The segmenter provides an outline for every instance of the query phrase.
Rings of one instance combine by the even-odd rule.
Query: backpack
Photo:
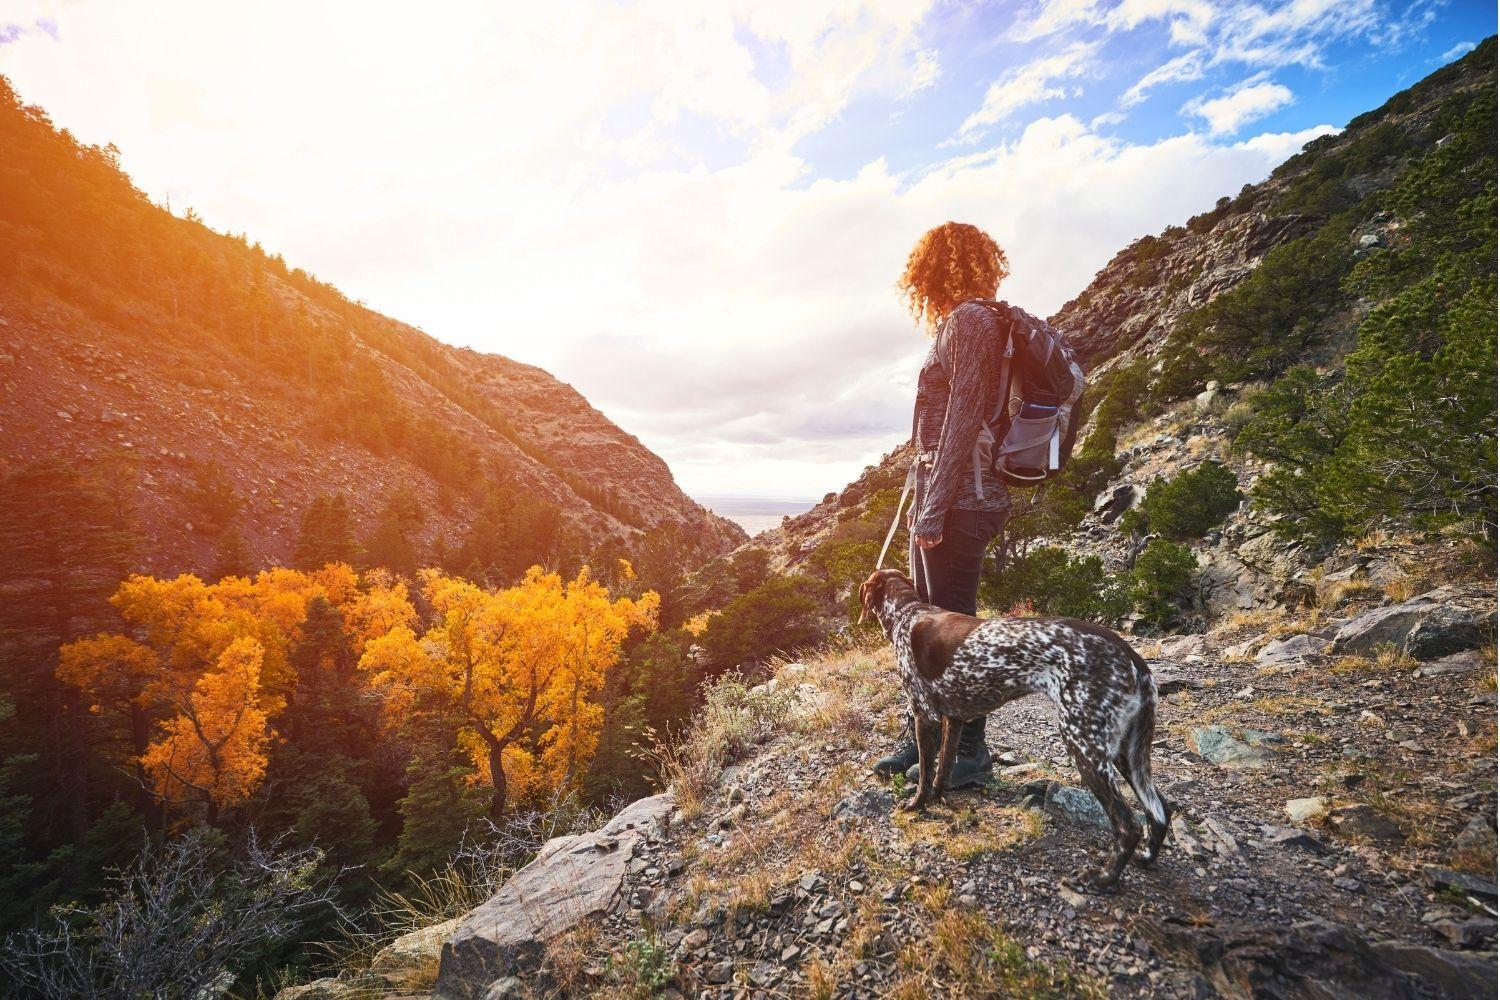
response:
[[[977,497],[983,498],[982,473],[988,467],[1003,481],[1015,486],[1032,487],[1055,477],[1067,466],[1078,432],[1072,414],[1085,386],[1083,371],[1062,333],[1029,313],[999,300],[969,300],[986,308],[996,318],[997,334],[1002,340],[998,399],[975,440],[972,466]],[[938,331],[937,358],[944,365],[946,322]]]

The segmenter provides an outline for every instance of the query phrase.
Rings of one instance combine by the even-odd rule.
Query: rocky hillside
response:
[[[1156,526],[1126,519],[1154,483],[1218,462],[1232,473],[1241,502],[1202,535],[1185,540],[1198,558],[1199,572],[1181,610],[1203,625],[1234,609],[1267,608],[1302,600],[1331,550],[1363,537],[1398,534],[1428,515],[1370,499],[1401,489],[1393,471],[1346,504],[1345,521],[1321,534],[1289,530],[1292,512],[1344,500],[1333,490],[1294,499],[1286,479],[1344,462],[1333,441],[1348,428],[1321,427],[1308,432],[1330,442],[1325,450],[1284,447],[1285,428],[1311,394],[1284,404],[1285,375],[1305,365],[1331,411],[1351,410],[1350,353],[1365,339],[1394,355],[1434,349],[1415,331],[1410,349],[1391,347],[1388,314],[1406,309],[1401,293],[1442,300],[1456,279],[1437,272],[1449,252],[1473,253],[1476,293],[1493,311],[1493,241],[1477,226],[1472,247],[1428,242],[1426,232],[1443,227],[1458,231],[1493,198],[1493,105],[1482,107],[1495,88],[1493,40],[1352,122],[1339,134],[1314,141],[1264,180],[1180,225],[1123,248],[1082,292],[1049,319],[1065,333],[1091,372],[1072,473],[1047,489],[1050,496],[1018,495],[1002,560],[1023,555],[1037,541],[1102,559],[1107,572],[1126,572],[1156,533]],[[910,456],[904,445],[840,492],[829,494],[812,510],[750,540],[743,551],[763,551],[778,572],[822,574],[828,565],[855,568],[872,563]],[[1478,363],[1477,409],[1442,432],[1451,439],[1473,434],[1473,452],[1493,452],[1493,366]],[[1470,178],[1478,202],[1445,201],[1421,178],[1428,174]],[[1366,446],[1372,432],[1366,425],[1358,448],[1341,440],[1350,468],[1385,464],[1388,456]],[[1467,127],[1479,138],[1460,160],[1439,163]],[[1477,469],[1473,489],[1479,495],[1493,492],[1493,466]],[[1475,318],[1476,357],[1485,357],[1484,332],[1494,324]],[[1443,321],[1438,317],[1398,317],[1409,331]],[[1468,475],[1445,460],[1436,478]],[[1390,359],[1358,357],[1361,374]],[[1387,442],[1385,450],[1421,447],[1410,440]],[[1250,502],[1274,491],[1279,505]],[[1474,506],[1472,525],[1493,517]],[[1259,417],[1254,434],[1240,433]]]
[[[743,532],[682,494],[663,461],[589,405],[572,387],[529,365],[445,345],[406,325],[372,312],[238,236],[221,235],[150,204],[119,169],[114,150],[81,147],[0,81],[0,278],[0,473],[45,459],[96,472],[133,509],[143,536],[142,567],[151,571],[206,570],[214,564],[220,540],[205,524],[199,484],[215,462],[242,509],[239,527],[253,562],[287,562],[301,517],[315,495],[347,493],[362,538],[394,490],[414,495],[427,515],[415,541],[423,556],[462,544],[490,491],[501,490],[556,516],[560,538],[553,550],[633,552],[650,536],[684,564],[694,565],[743,541]]]

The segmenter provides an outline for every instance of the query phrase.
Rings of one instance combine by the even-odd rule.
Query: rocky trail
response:
[[[988,724],[996,775],[986,787],[957,792],[918,816],[893,812],[896,789],[867,771],[896,735],[901,707],[894,665],[884,645],[855,645],[782,666],[772,679],[751,689],[730,681],[711,698],[693,741],[679,752],[672,791],[634,804],[599,830],[553,841],[487,905],[404,948],[437,964],[437,997],[650,996],[810,996],[1493,997],[1495,988],[1496,712],[1492,584],[1454,585],[1407,600],[1353,603],[1314,625],[1277,613],[1245,614],[1209,634],[1134,641],[1150,661],[1162,696],[1153,759],[1158,784],[1176,808],[1168,844],[1155,868],[1130,868],[1114,894],[1078,892],[1067,880],[1110,844],[1103,814],[1068,763],[1045,698],[1006,705]],[[343,996],[304,987],[284,1000]]]

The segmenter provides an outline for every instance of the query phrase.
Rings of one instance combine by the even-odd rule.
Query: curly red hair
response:
[[[897,286],[914,317],[931,332],[955,306],[969,299],[994,297],[1000,283],[1010,272],[1007,255],[994,239],[976,226],[949,221],[924,233],[910,252],[905,270]]]

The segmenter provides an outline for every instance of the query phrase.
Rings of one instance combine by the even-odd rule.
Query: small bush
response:
[[[1129,511],[1122,520],[1122,528],[1138,533],[1147,529],[1176,540],[1200,539],[1237,507],[1241,499],[1234,474],[1221,464],[1210,461],[1168,479],[1158,479],[1150,484],[1138,510]]]
[[[1171,623],[1180,612],[1189,594],[1198,563],[1196,555],[1187,546],[1159,538],[1150,542],[1138,558],[1130,574],[1130,596],[1135,609],[1147,623],[1163,627]]]
[[[1038,614],[1063,616],[1100,621],[1117,621],[1128,607],[1128,596],[1107,574],[1100,559],[1095,556],[1074,557],[1063,549],[1051,546],[1040,546],[1008,561],[1004,570],[982,584],[981,597],[986,604],[998,608],[1012,608],[1028,604]]]

